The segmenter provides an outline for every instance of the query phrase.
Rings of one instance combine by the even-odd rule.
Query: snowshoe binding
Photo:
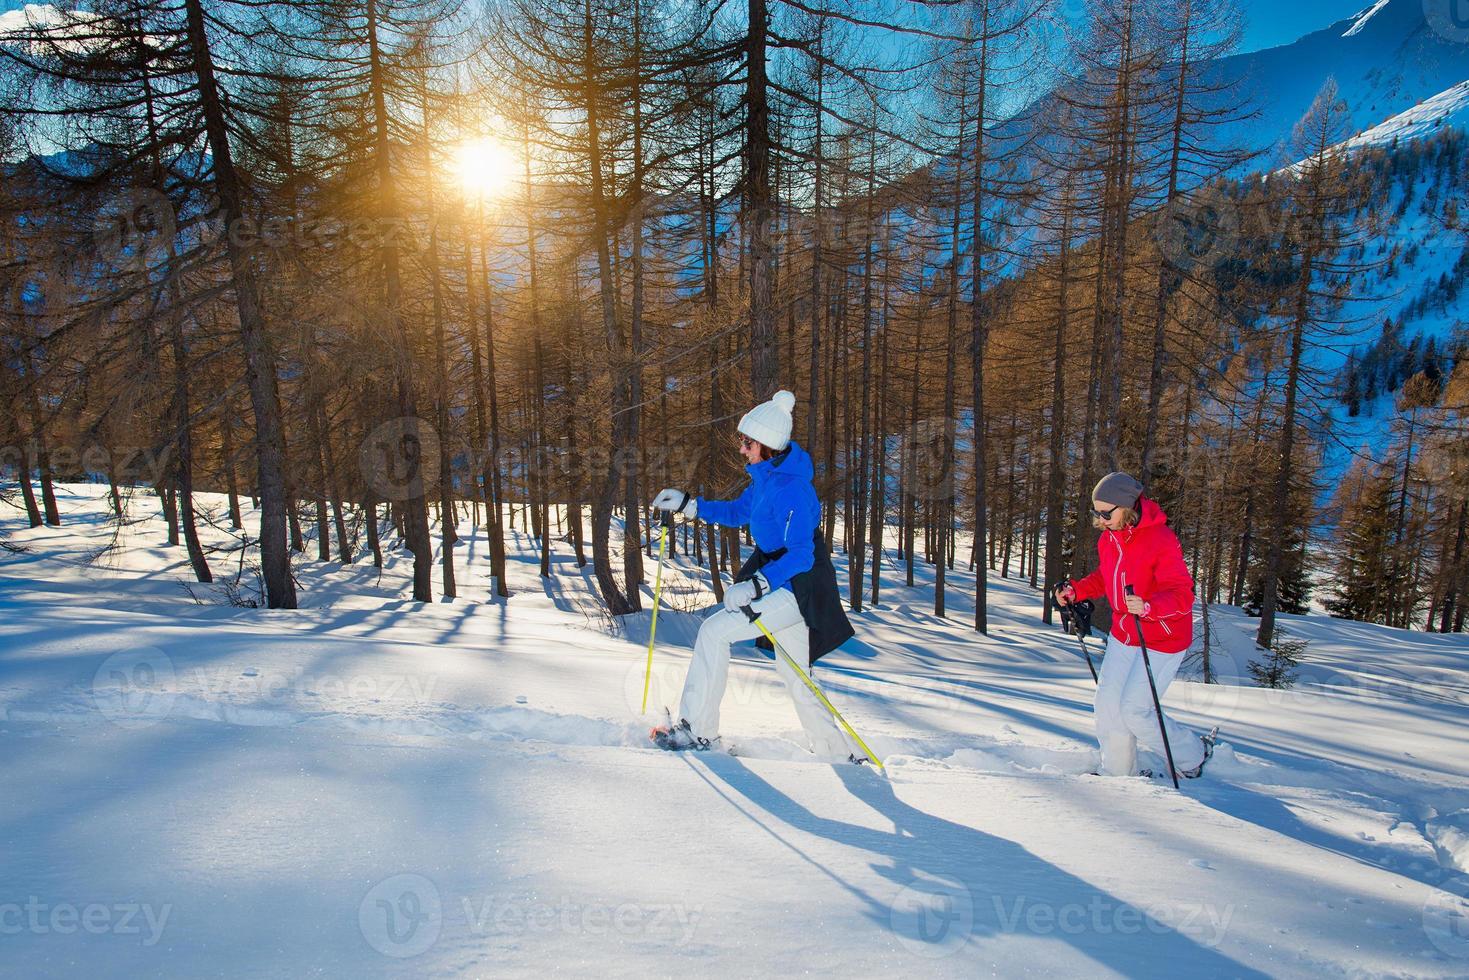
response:
[[[687,720],[681,719],[675,724],[666,708],[665,710],[668,720],[666,725],[653,727],[649,733],[650,740],[659,748],[669,751],[707,751],[711,746],[711,740],[694,736]]]
[[[1187,770],[1178,770],[1178,777],[1185,779],[1195,779],[1202,776],[1205,767],[1212,757],[1218,738],[1219,729],[1216,725],[1206,734],[1200,737],[1204,747],[1204,758],[1198,766]],[[1147,778],[1157,778],[1162,775],[1150,769],[1140,769],[1138,775]]]
[[[1197,767],[1187,770],[1180,771],[1179,775],[1183,778],[1191,779],[1198,778],[1202,775],[1205,767],[1212,757],[1217,740],[1219,730],[1217,725],[1201,738],[1204,748],[1204,758]]]

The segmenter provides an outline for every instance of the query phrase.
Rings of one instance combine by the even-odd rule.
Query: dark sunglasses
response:
[[[743,449],[751,449],[758,445],[757,441],[752,439],[749,437],[742,434],[740,436],[740,443]]]
[[[1109,520],[1116,510],[1121,509],[1120,505],[1111,508],[1105,511],[1100,511],[1093,508],[1092,513],[1097,519],[1104,520]]]

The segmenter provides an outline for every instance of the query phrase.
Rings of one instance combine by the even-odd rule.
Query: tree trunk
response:
[[[412,367],[414,350],[403,315],[399,248],[394,234],[384,235],[381,251],[385,292],[383,312],[398,344],[396,381],[398,409],[403,429],[403,440],[410,448],[405,498],[401,501],[406,546],[413,555],[414,600],[420,602],[432,602],[432,552],[421,450],[424,443],[420,431]],[[369,82],[376,164],[383,219],[390,224],[398,220],[397,188],[390,155],[393,143],[387,108],[387,68],[383,65],[379,37],[378,0],[366,0]],[[439,438],[447,438],[448,433],[440,433]]]
[[[971,368],[975,472],[974,476],[973,527],[975,547],[979,548],[988,536],[986,489],[987,445],[987,423],[984,396],[984,372],[987,337],[984,284],[984,167],[986,158],[985,135],[988,58],[989,5],[985,3],[981,15],[981,36],[979,50],[976,125],[974,144],[973,225],[971,311]],[[975,631],[987,634],[987,570],[979,564],[975,578]]]
[[[1069,311],[1071,204],[1069,197],[1063,204],[1061,240],[1058,262],[1058,301],[1052,371],[1052,393],[1050,417],[1048,483],[1046,510],[1045,585],[1043,600],[1043,621],[1048,625],[1053,622],[1053,589],[1063,578],[1064,485],[1065,409],[1065,376],[1064,365]]]
[[[621,455],[629,450],[629,417],[632,407],[626,342],[618,318],[616,288],[611,263],[600,127],[600,70],[590,0],[584,0],[583,55],[587,81],[585,95],[587,161],[590,173],[593,227],[604,333],[612,376],[611,450],[607,469],[593,502],[593,569],[609,613],[616,616],[636,611],[636,593],[630,598],[623,593],[613,573],[610,550],[610,532],[613,504],[620,482]]]
[[[45,524],[49,526],[60,526],[59,512],[55,498],[53,473],[38,388],[37,371],[33,357],[25,360],[31,413],[33,438],[35,445]]]
[[[222,461],[226,482],[229,514],[232,529],[241,530],[243,525],[238,489],[233,431],[232,409],[228,400],[221,408]]]
[[[189,411],[188,365],[183,333],[181,299],[172,261],[170,263],[170,287],[171,295],[169,319],[174,368],[173,418],[176,430],[175,435],[176,454],[174,474],[183,533],[192,569],[199,583],[212,583],[212,574],[199,539],[193,502],[192,457],[192,428]]]
[[[751,380],[753,397],[756,402],[767,400],[778,386],[779,362],[773,299],[775,288],[772,197],[770,168],[771,148],[766,49],[769,20],[766,0],[749,0],[747,34],[745,39],[746,77],[745,101],[746,115],[746,183],[748,203]]]
[[[262,574],[268,608],[296,608],[296,594],[286,544],[286,501],[284,477],[285,442],[281,424],[275,360],[267,330],[251,259],[233,234],[224,236],[245,359],[245,379],[255,417],[257,470],[261,518],[259,541]],[[202,0],[185,0],[188,34],[219,205],[218,220],[227,229],[245,217],[242,189],[234,166],[228,132],[206,31]]]
[[[22,439],[19,443],[20,464],[18,476],[30,527],[40,527],[45,523],[34,492],[32,480],[32,462],[28,445],[26,440]]]

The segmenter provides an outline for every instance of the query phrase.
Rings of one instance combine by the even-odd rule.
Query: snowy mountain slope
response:
[[[1373,146],[1382,147],[1427,137],[1441,129],[1452,127],[1462,129],[1469,120],[1469,81],[1465,81],[1422,101],[1416,105],[1356,135],[1342,144],[1343,149],[1350,151]]]
[[[1389,0],[1376,0],[1371,5],[1352,17],[1352,25],[1341,36],[1350,37],[1360,32],[1374,16],[1386,6]]]
[[[12,509],[0,510],[0,534],[29,551],[0,557],[0,754],[7,791],[0,809],[0,958],[15,975],[544,975],[741,975],[797,972],[1171,976],[1462,975],[1469,967],[1469,769],[1460,734],[1469,708],[1469,649],[1464,638],[1411,634],[1313,617],[1284,617],[1286,629],[1312,639],[1309,674],[1295,692],[1180,682],[1168,701],[1188,724],[1222,724],[1227,738],[1208,776],[1178,794],[1161,782],[1091,778],[1090,679],[1073,643],[1037,625],[1038,597],[1020,582],[992,578],[994,634],[982,641],[962,627],[973,599],[958,589],[949,621],[930,615],[930,576],[909,591],[892,568],[880,607],[854,618],[859,636],[820,665],[816,676],[888,763],[890,773],[813,763],[796,742],[796,721],[766,660],[751,649],[738,652],[725,705],[725,737],[739,754],[669,755],[644,748],[640,701],[647,613],[614,626],[594,616],[589,577],[559,547],[552,582],[541,585],[529,540],[514,536],[510,601],[410,604],[406,567],[395,555],[384,572],[299,561],[306,609],[283,613],[194,604],[179,585],[188,568],[162,541],[161,519],[141,494],[112,571],[82,568],[76,559],[108,538],[98,486],[64,490],[68,528],[30,530]],[[652,704],[676,700],[696,614],[661,614]],[[1216,611],[1216,668],[1242,674],[1246,624]],[[485,594],[484,544],[466,523],[460,587]],[[676,607],[709,601],[703,574],[677,561],[669,570]]]
[[[1293,129],[1329,77],[1335,79],[1356,132],[1367,130],[1469,78],[1469,29],[1459,30],[1437,10],[1438,4],[1412,0],[1387,0],[1369,5],[1362,12],[1285,45],[1222,59],[1210,67],[1211,75],[1221,83],[1237,83],[1259,110],[1259,115],[1220,137],[1238,137],[1248,145],[1268,150],[1263,163],[1267,167],[1290,161],[1287,150]]]
[[[1384,460],[1395,437],[1390,424],[1397,418],[1396,399],[1402,381],[1421,370],[1434,370],[1447,377],[1456,358],[1469,353],[1469,292],[1462,289],[1469,266],[1469,236],[1457,215],[1469,204],[1469,193],[1462,182],[1464,129],[1469,103],[1469,83],[1464,83],[1347,142],[1350,150],[1382,149],[1387,155],[1380,163],[1369,162],[1370,175],[1380,193],[1376,212],[1353,215],[1360,248],[1344,258],[1360,267],[1352,274],[1350,294],[1312,356],[1319,391],[1331,394],[1324,406],[1330,433],[1324,482],[1329,486],[1357,455]],[[1323,289],[1337,284],[1322,280]]]

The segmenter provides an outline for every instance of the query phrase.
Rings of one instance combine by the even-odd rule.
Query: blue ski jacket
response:
[[[814,468],[809,454],[792,441],[783,454],[746,467],[752,481],[737,499],[729,501],[708,500],[701,496],[697,498],[697,517],[713,524],[736,527],[748,525],[755,544],[763,553],[774,553],[785,549],[783,554],[759,567],[772,592],[787,585],[794,576],[812,569],[815,559],[815,533],[821,521],[821,504],[813,486]]]

